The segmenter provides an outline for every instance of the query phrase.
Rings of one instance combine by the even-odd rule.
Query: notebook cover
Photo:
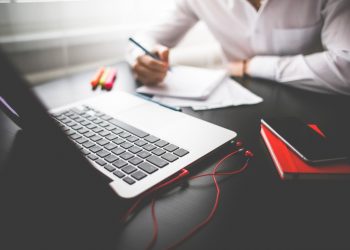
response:
[[[315,179],[350,178],[350,163],[340,163],[328,165],[317,166],[313,166],[309,165],[305,162],[296,154],[292,151],[275,135],[266,127],[263,125],[261,125],[261,134],[269,151],[277,169],[279,174],[282,179],[292,179],[303,178],[310,179],[315,178]],[[323,136],[324,136],[322,132],[314,125],[310,125],[311,129],[312,128]]]

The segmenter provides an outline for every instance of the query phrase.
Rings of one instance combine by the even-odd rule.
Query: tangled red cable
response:
[[[202,222],[198,224],[194,227],[186,234],[180,239],[166,248],[167,249],[173,249],[179,246],[191,237],[202,228],[209,223],[215,214],[217,210],[219,202],[220,196],[221,191],[217,181],[216,176],[233,175],[238,174],[246,170],[248,166],[250,157],[253,157],[253,153],[250,151],[242,148],[232,152],[228,154],[224,157],[218,162],[210,173],[202,174],[193,176],[188,179],[191,180],[204,177],[212,176],[216,190],[216,195],[214,204],[209,214]],[[124,217],[124,220],[126,220],[132,212],[136,209],[138,205],[145,196],[178,181],[190,173],[187,169],[182,169],[179,175],[152,188],[140,196],[130,208],[129,208]],[[218,169],[225,160],[239,152],[243,152],[244,150],[244,155],[247,159],[244,164],[241,168],[236,170],[223,172],[217,172]],[[155,198],[152,198],[151,203],[151,210],[153,225],[153,235],[152,239],[147,246],[146,249],[152,249],[156,242],[158,237],[158,223],[155,210]],[[239,146],[242,144],[240,143],[235,144]]]

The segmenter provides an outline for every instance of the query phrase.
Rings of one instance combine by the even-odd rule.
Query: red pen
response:
[[[113,86],[117,75],[116,70],[112,69],[110,69],[108,75],[104,84],[104,88],[108,90],[111,90]]]

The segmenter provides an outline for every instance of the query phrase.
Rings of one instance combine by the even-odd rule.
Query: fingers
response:
[[[133,70],[136,75],[136,79],[146,85],[154,85],[162,82],[166,75],[168,70],[169,52],[169,48],[165,47],[166,46],[157,45],[154,52],[160,59],[155,59],[148,55],[144,55],[137,57],[135,65],[133,66]]]
[[[156,52],[160,58],[160,59],[168,64],[169,60],[169,48],[166,47],[161,45],[158,45],[156,49],[157,49]]]
[[[158,84],[158,83],[162,82],[166,75],[167,71],[163,72],[158,72],[144,66],[144,65],[136,63],[133,67],[133,70],[136,75],[136,79],[146,85],[150,85],[149,86]]]
[[[137,64],[143,65],[145,67],[156,72],[160,72],[162,73],[167,71],[168,67],[167,63],[159,60],[157,60],[147,55],[144,55],[137,57]]]

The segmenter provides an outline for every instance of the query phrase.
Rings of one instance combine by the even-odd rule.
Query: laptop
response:
[[[10,63],[4,54],[0,50],[0,66],[2,79],[11,79],[11,83],[2,83],[0,106],[10,118],[23,128],[30,127],[43,126],[41,117],[49,117],[61,131],[62,136],[66,136],[79,149],[81,157],[85,157],[94,168],[108,179],[109,185],[121,198],[131,198],[135,197],[197,161],[211,152],[227,143],[232,143],[236,136],[235,132],[177,111],[171,110],[157,104],[127,93],[118,91],[73,103],[51,110],[47,110]],[[33,114],[37,114],[37,119],[33,118]]]

